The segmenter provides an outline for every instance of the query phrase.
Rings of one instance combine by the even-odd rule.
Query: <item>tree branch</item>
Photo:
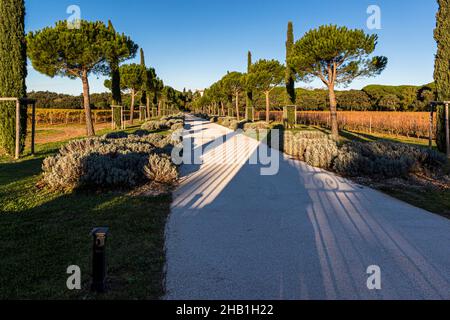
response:
[[[81,77],[80,72],[82,72],[78,69],[74,69],[68,68],[67,65],[65,69],[67,70],[67,72],[75,76],[76,77]]]
[[[319,71],[318,69],[315,74],[316,74],[326,86],[329,86],[329,82],[326,79],[323,73],[322,72],[322,71],[319,67]]]

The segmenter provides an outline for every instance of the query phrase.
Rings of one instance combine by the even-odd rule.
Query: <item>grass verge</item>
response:
[[[166,219],[170,210],[171,196],[148,197],[128,195],[122,192],[98,193],[78,192],[67,195],[51,193],[37,188],[36,184],[40,178],[42,161],[47,156],[56,152],[63,142],[37,145],[37,153],[35,157],[27,157],[19,161],[14,161],[6,157],[0,157],[0,257],[0,299],[159,299],[163,293],[164,241],[164,228]],[[98,226],[108,226],[110,230],[107,247],[109,293],[102,295],[94,295],[89,292],[90,281],[92,245],[91,229]],[[66,286],[67,277],[66,270],[71,265],[79,265],[82,273],[82,291],[69,291]]]
[[[444,190],[427,190],[419,191],[408,188],[398,188],[387,186],[382,186],[378,189],[396,198],[409,203],[415,206],[440,215],[449,219],[450,219],[450,189]]]

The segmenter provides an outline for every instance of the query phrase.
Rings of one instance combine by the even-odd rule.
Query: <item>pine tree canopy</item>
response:
[[[66,21],[58,21],[54,27],[48,27],[36,32],[30,32],[27,37],[28,55],[33,65],[36,70],[51,77],[60,76],[65,76],[71,78],[81,77],[84,70],[89,73],[100,74],[109,74],[111,66],[106,62],[114,56],[120,60],[130,58],[137,49],[135,44],[126,36],[120,35],[106,26],[103,22],[97,22],[81,21],[81,27],[78,29],[69,29]]]
[[[318,77],[328,86],[336,84],[348,84],[357,77],[368,77],[380,74],[385,68],[387,64],[387,57],[376,56],[369,58],[376,48],[378,35],[367,35],[361,30],[351,30],[345,27],[340,27],[333,25],[327,25],[309,31],[299,40],[293,46],[291,55],[288,59],[288,65],[296,71],[301,80],[306,81],[310,81],[314,77]]]
[[[285,68],[279,61],[275,60],[260,60],[251,65],[250,72],[247,77],[247,85],[254,88],[265,92],[270,91],[277,86],[283,84],[285,77]]]
[[[224,89],[223,85],[221,81],[219,81],[211,85],[211,86],[207,92],[207,95],[212,98],[210,99],[214,102],[216,102],[218,103],[226,101],[227,94],[226,93]]]
[[[144,80],[145,76],[150,79],[149,86],[146,90],[154,90],[156,85],[158,90],[158,85],[160,81],[157,77],[156,73],[154,68],[146,68],[146,76],[140,64],[124,64],[119,67],[120,77],[120,85],[121,91],[127,91],[134,90],[137,92],[143,90]],[[104,86],[110,90],[112,83],[110,78],[104,81]]]
[[[228,72],[221,80],[223,90],[229,94],[233,94],[233,95],[240,92],[244,89],[244,78],[242,73],[238,72]]]
[[[133,90],[137,92],[142,88],[143,78],[143,74],[141,66],[137,64],[129,64],[125,65],[122,65],[119,70],[120,70],[121,82],[121,89],[125,91]]]

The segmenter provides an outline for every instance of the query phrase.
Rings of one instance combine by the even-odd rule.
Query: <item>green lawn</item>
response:
[[[380,134],[374,133],[370,134],[366,133],[350,131],[346,130],[341,130],[341,136],[348,140],[354,140],[370,142],[381,140],[410,144],[411,145],[423,147],[429,147],[429,140],[403,136],[395,136],[384,134]],[[433,142],[433,147],[436,147],[435,142]]]
[[[440,191],[436,190],[423,190],[419,192],[413,189],[403,188],[381,187],[380,190],[392,196],[401,200],[409,203],[417,207],[433,212],[450,219],[450,189]]]
[[[37,188],[36,184],[40,177],[41,167],[44,157],[55,152],[62,142],[37,146],[37,156],[14,161],[6,157],[0,157],[0,236],[1,240],[0,253],[1,258],[0,271],[0,299],[158,299],[163,293],[164,241],[164,228],[166,219],[170,210],[171,196],[150,197],[134,196],[116,192],[105,193],[79,192],[67,195],[51,193]],[[96,297],[89,292],[92,243],[90,232],[96,226],[109,226],[110,232],[107,247],[109,293]],[[71,265],[79,265],[82,271],[83,291],[69,291],[66,287],[67,267]]]

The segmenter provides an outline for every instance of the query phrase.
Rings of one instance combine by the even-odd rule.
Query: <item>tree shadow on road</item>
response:
[[[280,170],[275,176],[261,176],[261,165],[251,165],[246,161],[259,152],[260,144],[256,149],[249,146],[239,146],[236,152],[242,156],[236,163],[209,162],[188,178],[175,194],[167,239],[168,251],[168,298],[185,299],[435,299],[450,298],[450,258],[442,256],[442,245],[450,246],[450,222],[375,191],[358,185],[332,174],[278,154],[280,161]],[[383,290],[369,290],[367,286],[367,267],[377,265],[382,269]],[[423,232],[417,232],[417,226],[423,228]]]

